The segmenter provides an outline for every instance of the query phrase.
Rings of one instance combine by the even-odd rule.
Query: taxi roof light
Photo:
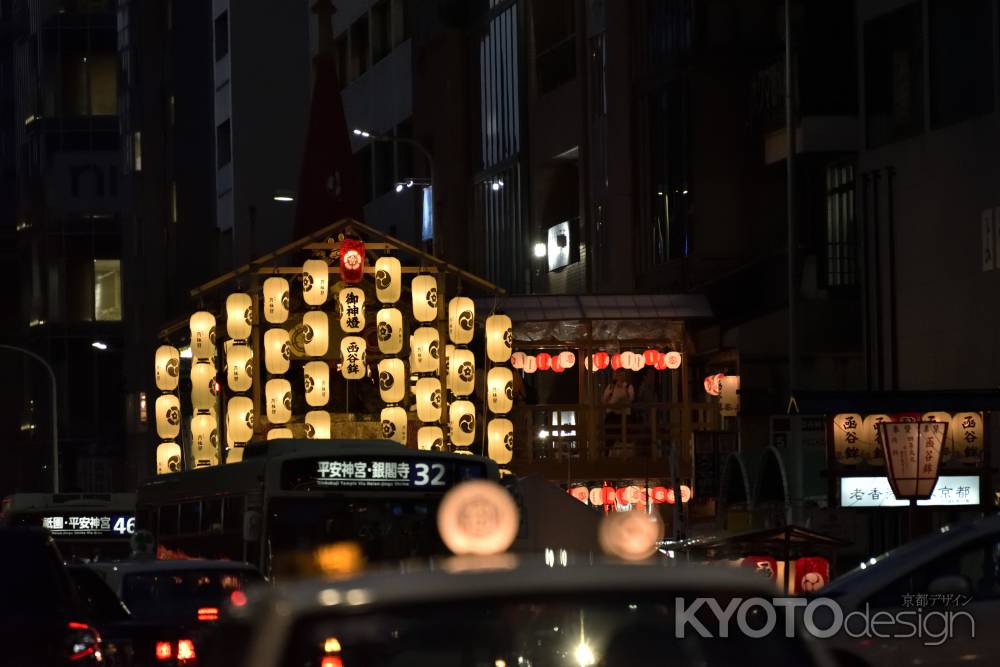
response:
[[[339,641],[336,637],[327,637],[324,642],[324,652],[329,654],[332,653],[339,653],[341,650],[341,645]]]

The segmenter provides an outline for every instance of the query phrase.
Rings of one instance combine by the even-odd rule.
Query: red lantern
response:
[[[647,349],[643,354],[644,359],[646,365],[650,366],[654,366],[661,360],[662,354],[658,351],[654,349]]]
[[[685,485],[680,485],[682,504],[690,501],[691,495],[691,490],[689,486]],[[675,504],[675,494],[674,489],[671,487],[666,489],[666,502],[669,504]]]
[[[614,487],[609,486],[605,486],[601,488],[601,493],[602,501],[604,505],[610,505],[616,503],[617,499],[616,491]]]
[[[340,271],[342,280],[348,284],[361,282],[364,274],[365,254],[365,247],[363,241],[352,239],[345,239],[341,242],[340,253]]]
[[[659,371],[666,370],[667,368],[666,355],[661,354],[655,363],[654,368]]]
[[[610,362],[609,353],[601,351],[593,354],[593,367],[597,370],[601,370],[606,369]]]
[[[812,593],[823,587],[830,579],[829,562],[823,557],[804,557],[795,560],[795,593]]]
[[[754,570],[758,574],[771,580],[776,582],[777,576],[777,560],[769,556],[750,556],[743,559],[741,566]]]
[[[552,358],[549,353],[541,352],[536,357],[538,370],[543,371],[549,370],[551,367],[551,362]]]
[[[568,490],[569,494],[576,499],[586,504],[589,498],[589,492],[586,487],[578,486],[579,487],[574,487]]]
[[[656,486],[651,489],[650,494],[654,503],[657,504],[662,504],[667,502],[668,494],[668,488],[661,486]]]
[[[713,396],[719,396],[721,392],[721,387],[722,381],[725,376],[724,372],[708,376],[704,380],[704,386],[707,393]]]
[[[618,369],[622,368],[622,363],[621,354],[617,353],[611,356],[611,365],[614,370],[618,370]]]
[[[551,370],[556,373],[562,373],[565,369],[563,366],[559,356],[552,356],[550,363]]]

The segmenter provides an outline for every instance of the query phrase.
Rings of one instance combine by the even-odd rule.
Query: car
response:
[[[873,661],[928,666],[987,661],[1000,654],[1000,635],[993,630],[1000,626],[1000,515],[991,515],[975,521],[944,527],[880,556],[869,559],[820,590],[815,596],[834,600],[845,617],[857,611],[856,626],[846,628],[855,638],[844,632],[829,640],[837,647]],[[878,636],[861,622],[876,616],[894,622],[878,625]],[[918,624],[912,637],[901,637],[911,632],[904,622]]]
[[[199,644],[206,628],[220,619],[226,603],[233,594],[242,594],[245,588],[265,581],[257,569],[246,563],[210,560],[168,560],[139,559],[112,563],[90,563],[83,566],[99,576],[130,612],[130,622],[117,624],[116,629],[131,640],[134,666],[153,665],[160,667],[197,664]]]
[[[830,665],[832,659],[799,633],[788,637],[780,630],[761,637],[703,638],[692,628],[681,637],[674,631],[679,598],[693,605],[698,598],[720,601],[772,596],[775,592],[749,573],[658,562],[642,564],[581,559],[559,552],[536,558],[510,555],[458,558],[366,574],[340,581],[314,579],[251,591],[247,599],[235,599],[228,619],[206,649],[204,665],[242,665],[246,667],[340,667],[356,665],[487,665],[497,667],[558,664],[575,666],[670,664],[733,665],[753,657],[753,664]],[[710,631],[719,632],[710,619],[700,614]]]
[[[137,629],[127,608],[98,574],[85,564],[77,562],[68,562],[66,567],[85,611],[87,620],[95,626],[101,635],[105,667],[133,667],[133,639]]]
[[[86,612],[78,596],[51,536],[47,531],[37,528],[0,528],[0,644],[3,648],[0,663],[7,665],[58,666],[71,665],[80,666],[101,665],[103,661],[101,639],[98,631],[88,622]]]

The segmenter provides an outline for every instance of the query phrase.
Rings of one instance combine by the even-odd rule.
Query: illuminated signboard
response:
[[[893,493],[887,477],[883,476],[873,477],[841,477],[840,498],[840,506],[855,508],[896,507],[908,506],[908,501],[897,499]],[[929,499],[916,501],[919,506],[971,506],[980,504],[980,477],[972,475],[942,475]]]
[[[460,461],[444,459],[399,459],[330,457],[332,458],[294,460],[285,463],[282,470],[282,488],[288,490],[366,490],[441,491],[468,479],[481,479],[486,477],[485,463],[478,461]]]
[[[131,535],[135,532],[135,515],[112,515],[88,514],[86,515],[55,515],[42,517],[42,525],[55,537],[80,536],[113,537],[125,537]]]

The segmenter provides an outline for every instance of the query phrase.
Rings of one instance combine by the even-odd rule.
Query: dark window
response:
[[[374,198],[373,187],[374,183],[372,174],[373,166],[372,145],[368,144],[361,149],[357,153],[360,166],[362,179],[364,202],[371,202]]]
[[[392,49],[391,5],[389,0],[382,0],[371,8],[371,34],[372,64],[376,63],[389,54]]]
[[[90,617],[94,621],[102,624],[129,620],[129,614],[120,601],[104,581],[97,573],[85,566],[71,566],[68,570],[78,595]]]
[[[190,623],[197,618],[198,609],[207,606],[221,608],[228,600],[232,592],[261,581],[260,575],[256,571],[241,569],[224,570],[220,569],[205,570],[186,569],[174,571],[163,571],[129,574],[122,579],[122,599],[137,620],[167,621],[174,625],[180,622]]]
[[[686,81],[679,80],[664,85],[648,97],[647,108],[648,155],[650,180],[648,239],[652,263],[661,263],[688,255],[688,215],[690,196],[688,189],[688,98]]]
[[[576,74],[575,22],[574,0],[552,0],[548,2],[535,4],[533,17],[536,51],[536,74],[540,93],[548,92],[573,79]]]
[[[368,15],[366,14],[354,22],[350,29],[350,68],[349,77],[352,81],[365,73],[369,65],[369,24]]]
[[[350,81],[348,64],[349,62],[349,33],[346,31],[335,39],[335,47],[337,71],[339,82],[342,88],[346,86]]]
[[[374,197],[378,197],[390,191],[395,184],[394,175],[395,171],[394,160],[394,142],[385,141],[373,143]]]
[[[479,64],[480,70],[481,168],[487,169],[506,161],[518,154],[520,147],[519,59],[518,18],[519,5],[515,4],[493,17],[489,24],[489,31],[480,41]]]
[[[864,31],[865,55],[866,126],[869,146],[878,146],[917,134],[923,130],[923,64],[922,16],[921,3],[913,3],[867,23]]]
[[[242,533],[243,527],[243,497],[233,496],[224,499],[223,518],[223,528],[224,532],[238,532]]]
[[[215,58],[217,62],[229,53],[229,34],[228,11],[224,11],[214,20],[215,48]]]
[[[828,168],[826,178],[826,267],[826,282],[828,287],[852,286],[857,284],[857,251],[854,218],[854,169],[852,165],[836,165]]]
[[[396,47],[409,38],[409,31],[407,11],[407,0],[391,0],[392,4],[391,17],[391,30],[392,48]]]
[[[228,119],[217,127],[217,156],[218,168],[221,168],[231,162],[231,121]]]
[[[164,505],[159,510],[159,534],[162,536],[168,536],[177,534],[178,522],[178,505]]]
[[[180,504],[180,518],[179,533],[186,534],[197,533],[199,529],[200,515],[200,505],[198,501]]]
[[[686,54],[691,45],[691,0],[645,0],[645,58],[648,71],[653,72],[667,67]]]
[[[993,82],[994,62],[993,57],[992,0],[965,0],[958,2],[943,0],[932,0],[929,6],[930,45],[929,49],[931,126],[939,127],[991,112],[993,108]]]
[[[415,156],[415,150],[412,145],[396,142],[396,165],[395,180],[398,182],[416,176],[414,164]],[[403,138],[412,138],[412,120],[408,119],[395,127],[395,136]],[[421,166],[422,170],[428,169],[428,165],[425,164]]]
[[[222,498],[210,498],[202,501],[201,532],[219,533],[222,532]]]

